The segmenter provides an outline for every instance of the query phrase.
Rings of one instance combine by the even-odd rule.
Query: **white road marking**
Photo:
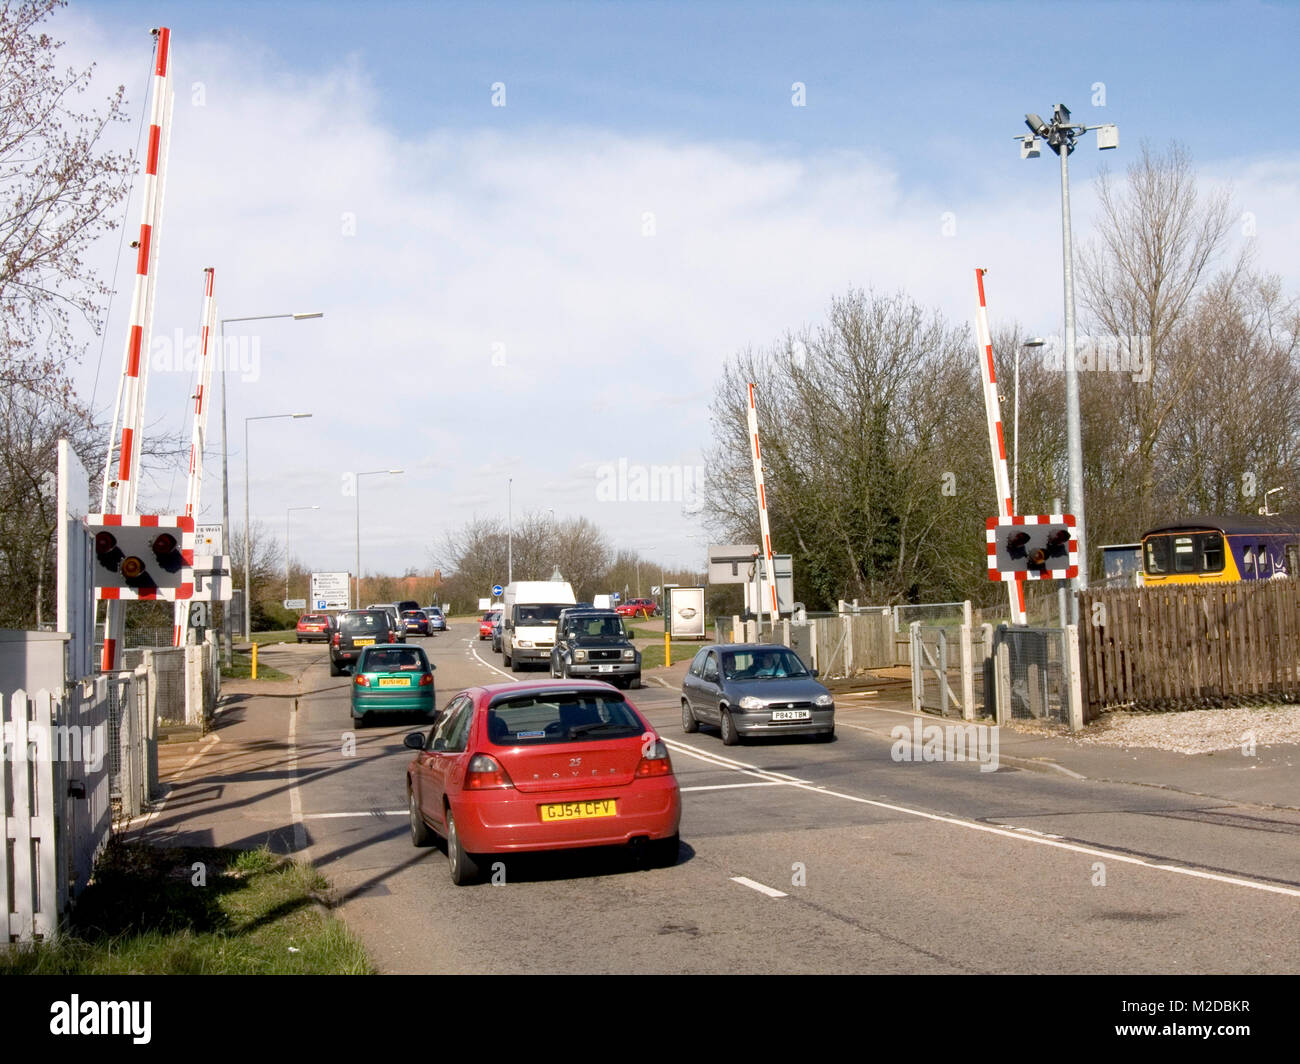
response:
[[[468,649],[474,658],[478,660],[480,664],[505,677],[510,680],[514,679],[513,675],[493,665],[486,661],[479,655],[477,647],[470,643]]]
[[[676,740],[663,739],[670,748],[720,767],[785,783],[821,795],[1026,843],[1045,846],[1122,863],[1296,898],[1300,898],[1300,889],[1214,873],[1171,863],[1158,863],[1113,850],[1071,843],[1047,835],[1027,834],[1024,830],[985,824],[949,815],[937,814],[893,803],[879,801],[831,790],[808,781],[703,751]]]
[[[298,765],[296,745],[296,730],[298,714],[295,704],[295,709],[290,715],[288,738],[289,755],[288,760],[288,773],[291,781],[289,789],[290,812],[293,826],[293,836],[295,853],[301,853],[303,858],[310,862],[311,858],[307,850],[307,838],[303,816],[302,804],[298,776]]]
[[[703,785],[683,787],[679,787],[680,792],[693,792],[756,787],[779,786],[787,786],[791,784],[779,781],[761,781],[744,783],[717,785]]]
[[[788,897],[786,893],[744,877],[737,876],[731,878],[732,881],[755,890],[770,897],[777,898]]]
[[[323,819],[356,818],[368,817],[372,818],[389,817],[406,817],[409,811],[404,810],[375,810],[360,812],[342,812],[305,814],[303,819]]]

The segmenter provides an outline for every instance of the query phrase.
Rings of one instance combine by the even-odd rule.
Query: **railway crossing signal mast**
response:
[[[163,203],[173,101],[169,28],[154,30],[156,42],[148,146],[144,162],[141,222],[136,247],[136,269],[130,319],[122,373],[106,459],[100,511],[104,514],[133,516],[137,514],[138,481],[157,270],[159,234]],[[106,672],[120,668],[120,648],[124,630],[124,604],[119,600],[108,601],[101,669]],[[117,452],[116,478],[113,461],[115,448]]]

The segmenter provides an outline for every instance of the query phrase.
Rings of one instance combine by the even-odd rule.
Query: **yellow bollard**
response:
[[[257,677],[257,667],[258,645],[253,642],[251,653],[251,678],[255,680]]]
[[[664,647],[665,667],[671,666],[671,657],[670,634],[666,630],[664,637]]]

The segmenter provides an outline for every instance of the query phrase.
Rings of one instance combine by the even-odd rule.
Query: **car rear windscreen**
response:
[[[597,692],[567,692],[508,697],[493,704],[488,711],[489,740],[497,746],[534,745],[638,736],[643,733],[643,725],[635,713],[622,698]]]
[[[345,614],[341,622],[341,630],[346,633],[387,631],[390,618],[386,612],[381,610],[372,610],[362,612]]]

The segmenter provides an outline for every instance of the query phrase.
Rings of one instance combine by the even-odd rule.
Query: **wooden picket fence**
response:
[[[0,763],[0,906],[4,921],[0,928],[0,949],[9,943],[48,939],[55,934],[70,901],[88,883],[95,859],[111,834],[107,729],[112,679],[103,677],[54,693],[44,690],[31,694],[21,691],[0,698],[0,734],[4,738]],[[81,738],[89,738],[93,745],[82,747]]]
[[[1300,697],[1300,582],[1291,579],[1247,582],[1088,590],[1080,598],[1080,630],[1083,646],[1085,720],[1093,720],[1103,711],[1119,707],[1156,710],[1204,708],[1255,699],[1292,699]]]

